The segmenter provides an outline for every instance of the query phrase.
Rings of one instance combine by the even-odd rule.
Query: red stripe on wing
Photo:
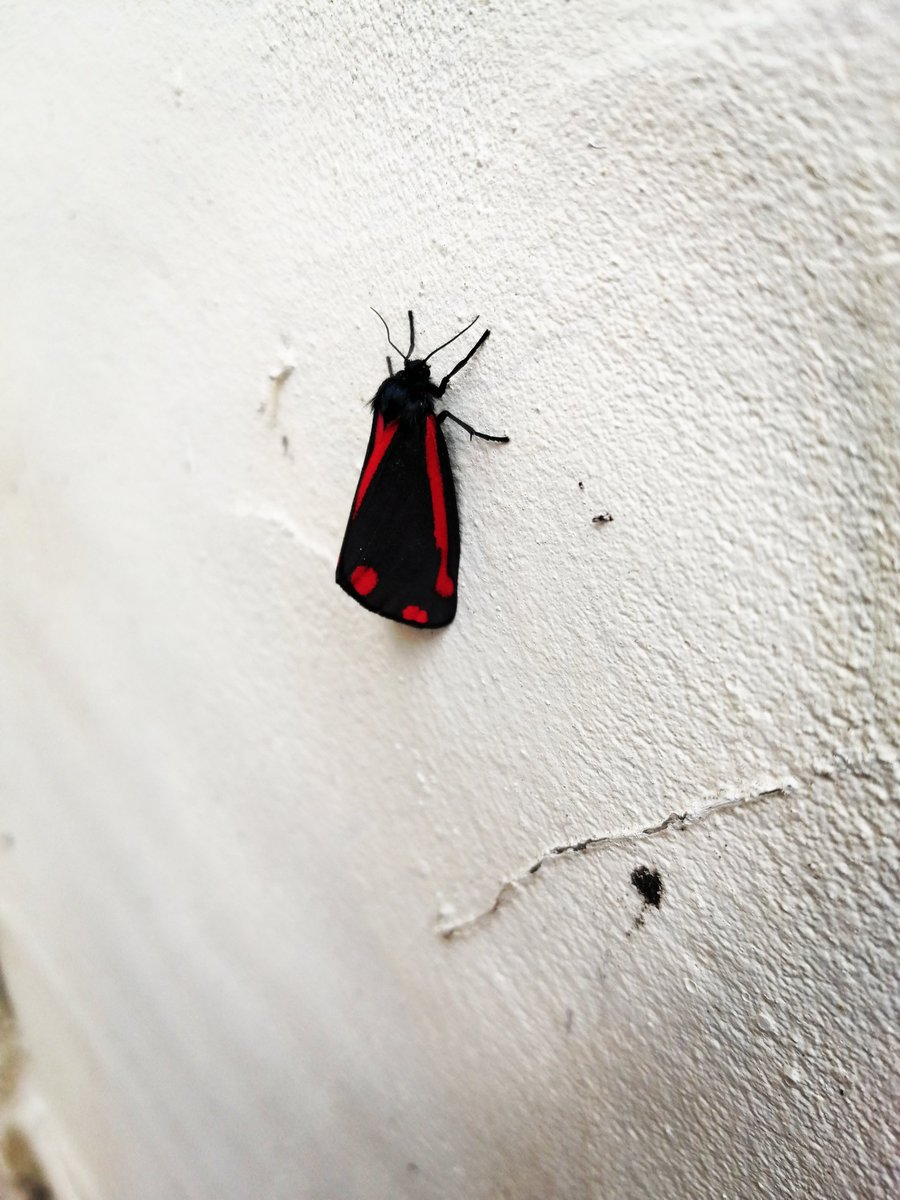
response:
[[[374,438],[371,452],[360,479],[352,511],[352,517],[356,516],[374,476],[397,430],[397,420],[386,426],[383,417],[379,414],[376,419]]]
[[[431,494],[434,526],[434,540],[440,554],[440,564],[435,586],[436,594],[446,598],[453,595],[455,585],[447,571],[448,549],[448,534],[447,515],[443,481],[438,453],[436,421],[434,415],[429,415],[426,421],[425,442],[426,466]]]

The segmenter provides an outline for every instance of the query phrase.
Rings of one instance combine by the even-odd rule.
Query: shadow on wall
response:
[[[48,1182],[27,1134],[14,1121],[14,1109],[24,1063],[24,1057],[15,1016],[2,973],[0,970],[0,1196],[7,1200],[54,1200],[54,1193]]]

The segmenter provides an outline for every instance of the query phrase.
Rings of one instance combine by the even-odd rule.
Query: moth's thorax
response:
[[[429,365],[423,360],[414,360],[405,364],[404,368],[381,384],[372,401],[372,408],[388,423],[398,419],[404,423],[415,424],[422,420],[428,413],[433,411],[437,390],[431,381]]]

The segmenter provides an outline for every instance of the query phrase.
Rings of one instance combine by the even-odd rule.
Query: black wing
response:
[[[443,433],[432,413],[418,426],[387,423],[376,413],[365,458],[337,566],[336,583],[368,610],[408,625],[433,628],[447,625],[454,619],[460,543],[456,499],[450,460]]]

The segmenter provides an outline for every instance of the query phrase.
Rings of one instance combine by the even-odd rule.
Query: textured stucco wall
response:
[[[65,1199],[320,1200],[888,1196],[898,772],[898,79],[900,12],[896,3],[404,3],[46,3],[5,5],[0,50],[0,403],[0,638],[0,950],[29,1065],[10,1108]],[[495,335],[453,388],[453,409],[482,428],[509,431],[509,447],[474,444],[451,430],[465,531],[459,618],[446,633],[420,635],[368,616],[332,584],[333,566],[367,435],[366,400],[381,378],[385,345],[371,303],[400,325],[410,304],[431,344],[480,311]],[[630,875],[642,864],[662,877],[661,906],[643,909]]]

